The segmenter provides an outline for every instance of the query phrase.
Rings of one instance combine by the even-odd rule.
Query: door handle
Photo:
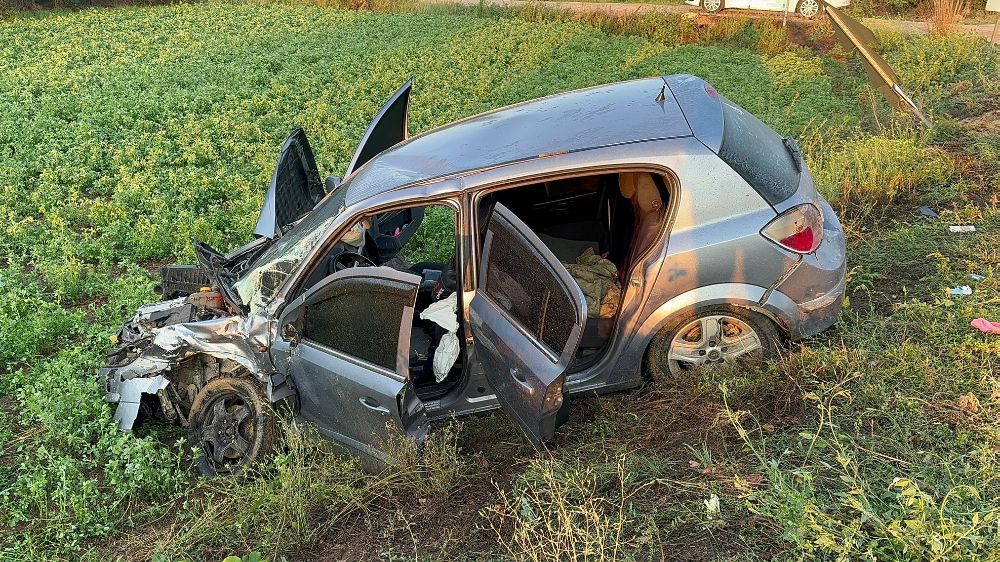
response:
[[[389,410],[381,405],[378,401],[370,397],[363,397],[358,400],[365,407],[381,414],[388,414]]]
[[[522,388],[526,392],[530,394],[533,390],[532,386],[529,382],[526,376],[522,373],[518,367],[512,367],[509,372],[512,377]]]

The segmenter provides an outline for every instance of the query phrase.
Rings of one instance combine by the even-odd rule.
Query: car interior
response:
[[[526,223],[575,278],[587,299],[588,317],[581,345],[569,371],[580,371],[598,362],[614,331],[628,272],[634,262],[659,236],[665,216],[667,191],[663,178],[654,174],[629,172],[600,174],[541,182],[494,192],[480,200],[480,226],[484,226],[496,203],[502,203]],[[386,266],[422,277],[414,311],[409,360],[410,376],[421,399],[433,399],[447,394],[460,380],[465,359],[457,334],[461,334],[461,309],[456,248],[455,211],[449,207],[438,205],[389,211],[360,220],[331,252],[323,265],[314,271],[307,286],[343,268],[358,265]]]
[[[496,192],[496,201],[511,209],[521,220],[527,224],[567,269],[580,286],[587,300],[588,316],[583,338],[569,372],[575,372],[588,368],[600,359],[614,331],[630,267],[659,236],[666,214],[667,190],[663,177],[645,172],[624,172],[592,175],[536,183]]]

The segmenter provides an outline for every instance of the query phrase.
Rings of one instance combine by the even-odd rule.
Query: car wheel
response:
[[[648,350],[646,361],[648,371],[656,378],[673,378],[692,368],[727,363],[746,358],[768,358],[777,355],[781,338],[774,323],[762,314],[730,306],[722,305],[707,307],[679,315],[655,336]]]
[[[273,446],[276,424],[274,413],[269,402],[255,381],[243,378],[217,377],[208,382],[197,394],[191,407],[190,422],[192,444],[202,450],[196,466],[203,476],[212,476],[237,472],[270,451]]]
[[[711,13],[715,13],[719,12],[722,8],[723,3],[722,0],[702,0],[702,6],[705,11]]]
[[[810,19],[816,16],[822,9],[818,0],[800,0],[798,7],[798,13],[802,16]]]

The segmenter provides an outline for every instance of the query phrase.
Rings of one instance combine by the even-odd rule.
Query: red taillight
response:
[[[775,218],[761,231],[762,235],[786,249],[795,252],[805,254],[814,252],[821,245],[823,234],[823,217],[821,211],[812,204],[805,204],[793,208]]]

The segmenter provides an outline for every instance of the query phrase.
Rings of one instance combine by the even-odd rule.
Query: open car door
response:
[[[300,415],[315,424],[323,435],[369,457],[386,460],[385,445],[396,435],[406,434],[415,439],[422,439],[428,428],[424,406],[417,397],[410,381],[408,363],[413,312],[420,277],[385,267],[356,267],[338,271],[324,279],[286,307],[279,320],[277,335],[271,346],[271,354],[279,371],[292,379],[297,391]]]
[[[279,238],[283,230],[313,209],[325,194],[313,153],[303,130],[296,128],[284,143],[254,231],[255,235],[270,238]]]
[[[354,155],[345,172],[345,177],[351,174],[379,153],[406,139],[408,135],[408,113],[409,99],[412,83],[412,79],[404,83],[382,107],[370,124],[361,139]]]
[[[482,248],[478,288],[470,306],[470,312],[475,351],[503,409],[520,427],[535,446],[552,437],[557,424],[557,414],[563,405],[565,373],[578,348],[587,317],[585,297],[581,289],[560,262],[523,222],[504,206],[497,204],[488,222]]]

